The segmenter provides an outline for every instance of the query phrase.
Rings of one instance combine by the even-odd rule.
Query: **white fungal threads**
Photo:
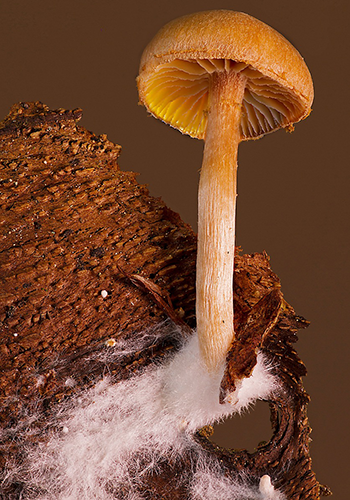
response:
[[[216,462],[209,462],[197,471],[194,477],[191,494],[191,500],[287,500],[282,493],[275,490],[271,483],[270,477],[266,475],[260,479],[259,487],[252,487],[244,476],[237,477],[237,481],[233,481],[223,475]]]
[[[76,384],[75,380],[73,378],[69,377],[65,380],[65,386],[67,387],[71,387],[71,388],[75,386]]]
[[[45,377],[42,375],[41,375],[36,378],[36,387],[40,387],[40,386],[44,385],[45,381]]]
[[[266,365],[263,355],[258,354],[258,362],[251,377],[242,382],[234,407],[228,403],[219,405],[219,390],[223,368],[215,374],[209,374],[204,363],[200,361],[198,339],[195,333],[181,350],[163,364],[145,369],[143,373],[118,383],[109,378],[104,378],[93,388],[86,391],[67,403],[59,406],[51,424],[57,431],[52,432],[49,440],[33,449],[29,448],[26,475],[15,478],[26,482],[28,493],[22,498],[34,500],[76,500],[77,498],[107,500],[118,498],[115,493],[120,488],[127,488],[129,500],[142,500],[138,487],[143,476],[157,472],[159,462],[168,456],[174,458],[191,449],[194,457],[192,467],[190,485],[190,500],[248,499],[253,500],[282,500],[284,496],[266,496],[265,479],[259,489],[259,478],[255,478],[255,487],[241,476],[233,480],[225,477],[216,458],[209,455],[193,438],[193,433],[201,427],[212,423],[232,413],[241,411],[258,398],[265,398],[279,387]],[[113,351],[106,350],[106,360],[123,352],[128,352],[128,345],[117,342]]]

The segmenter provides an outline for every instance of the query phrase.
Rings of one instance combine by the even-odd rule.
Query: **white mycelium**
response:
[[[178,458],[191,449],[193,458],[190,483],[191,499],[196,500],[219,500],[223,499],[258,500],[280,500],[284,498],[266,478],[262,479],[259,487],[259,478],[245,478],[240,476],[232,480],[223,475],[217,459],[201,448],[193,437],[193,433],[203,426],[213,423],[235,412],[241,412],[257,399],[265,399],[279,387],[262,354],[258,354],[258,362],[251,376],[244,380],[234,398],[236,404],[219,404],[219,387],[223,372],[223,366],[216,374],[209,374],[199,355],[198,337],[195,333],[173,357],[160,364],[155,364],[127,380],[116,383],[107,376],[93,387],[59,406],[50,425],[53,429],[48,440],[36,447],[28,446],[25,470],[14,472],[15,479],[26,482],[26,492],[23,497],[33,500],[93,500],[111,500],[117,498],[132,500],[141,500],[142,496],[137,487],[145,475],[152,473],[157,474],[157,465],[163,457]],[[131,353],[128,345],[117,343],[103,362]],[[152,340],[145,335],[142,342],[150,344]],[[133,346],[136,352],[141,344]]]

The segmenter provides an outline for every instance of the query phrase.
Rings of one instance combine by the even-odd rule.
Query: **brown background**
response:
[[[349,327],[347,319],[349,307],[349,187],[348,153],[349,43],[349,9],[346,0],[295,0],[291,2],[280,0],[178,0],[172,3],[167,1],[57,0],[2,0],[0,4],[0,43],[1,49],[0,116],[4,117],[12,104],[18,101],[41,100],[52,108],[84,108],[83,126],[97,133],[106,133],[111,140],[124,146],[120,164],[123,169],[140,172],[139,182],[148,184],[153,195],[162,196],[166,203],[196,229],[196,193],[203,143],[180,134],[151,117],[139,106],[135,79],[142,50],[159,28],[167,21],[190,12],[218,8],[244,11],[268,23],[287,37],[302,53],[314,78],[315,88],[314,110],[307,120],[299,124],[291,135],[282,131],[255,142],[241,144],[239,156],[239,185],[237,241],[245,253],[266,250],[271,257],[272,267],[280,276],[285,297],[299,313],[311,321],[309,329],[301,334],[297,349],[310,371],[304,383],[312,398],[309,415],[313,431],[312,453],[314,468],[320,481],[330,485],[337,500],[348,499],[349,395]],[[262,402],[253,414],[233,421],[223,437],[219,428],[214,437],[229,446],[252,448],[258,441],[269,437],[268,412]]]

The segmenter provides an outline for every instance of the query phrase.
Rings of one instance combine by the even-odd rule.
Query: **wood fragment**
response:
[[[40,102],[16,104],[0,125],[0,387],[0,422],[2,430],[0,470],[10,461],[21,464],[24,452],[12,430],[21,425],[32,402],[44,417],[61,401],[82,389],[93,385],[104,376],[104,365],[87,354],[103,352],[109,339],[132,339],[136,332],[162,325],[168,316],[188,335],[195,326],[195,276],[196,236],[186,224],[159,199],[152,198],[145,187],[136,182],[134,173],[120,171],[117,161],[121,148],[110,142],[105,135],[97,136],[77,125],[82,111],[51,110]],[[268,471],[275,484],[284,491],[288,499],[313,500],[329,493],[328,487],[320,486],[312,470],[309,450],[310,430],[306,410],[309,399],[300,380],[307,372],[292,345],[297,339],[297,331],[309,325],[283,300],[278,277],[272,272],[267,254],[241,255],[237,253],[235,261],[234,302],[238,342],[229,353],[226,373],[222,383],[222,399],[238,379],[249,375],[255,364],[257,349],[262,350],[273,362],[275,372],[283,384],[284,391],[270,401],[273,435],[270,441],[253,452],[221,449],[209,440],[207,428],[197,433],[196,439],[203,449],[219,458],[223,470],[229,478],[242,471],[260,476]],[[184,481],[180,486],[175,478],[188,477],[192,460],[189,453],[174,463],[165,458],[157,475],[145,476],[139,486],[145,499],[187,500],[189,484]],[[164,335],[158,341],[110,368],[116,382],[178,349],[176,339]],[[0,488],[0,499],[22,499],[23,484],[13,483]],[[46,440],[38,431],[31,440]],[[65,384],[68,378],[75,383]],[[123,498],[121,491],[115,498]]]

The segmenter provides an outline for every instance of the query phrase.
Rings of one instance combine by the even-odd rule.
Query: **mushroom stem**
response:
[[[209,110],[202,167],[199,186],[197,271],[196,284],[196,306],[197,328],[201,353],[209,371],[215,371],[224,362],[230,345],[234,339],[233,314],[233,277],[234,263],[237,156],[238,146],[241,139],[240,128],[241,109],[246,81],[245,77],[232,71],[225,71],[212,74],[209,95]]]

